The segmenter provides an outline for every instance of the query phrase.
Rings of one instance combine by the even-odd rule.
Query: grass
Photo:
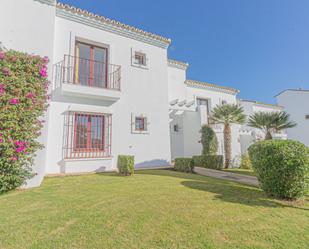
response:
[[[245,169],[235,168],[232,168],[228,169],[224,169],[224,171],[235,173],[240,174],[252,176],[255,176],[255,174],[253,170],[251,169]]]
[[[309,201],[308,197],[300,203],[289,203],[268,198],[262,191],[256,188],[235,183],[192,174],[188,174],[165,170],[147,170],[138,172],[134,177],[120,177],[113,173],[47,178],[40,188],[23,191],[16,191],[0,196],[0,249],[37,248],[92,248],[136,248],[140,249],[163,248],[213,248],[218,249],[229,248],[268,248],[309,248]]]

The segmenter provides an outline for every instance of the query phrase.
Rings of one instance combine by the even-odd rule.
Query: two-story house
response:
[[[37,154],[34,170],[38,175],[28,182],[28,186],[38,186],[46,174],[107,171],[116,169],[117,158],[118,154],[129,154],[135,156],[136,167],[142,167],[168,165],[171,159],[169,129],[167,49],[170,43],[170,39],[70,6],[51,0],[3,0],[1,4],[0,31],[1,29],[0,41],[7,48],[50,57],[49,71],[51,100],[46,119],[46,123],[40,139],[45,148]]]

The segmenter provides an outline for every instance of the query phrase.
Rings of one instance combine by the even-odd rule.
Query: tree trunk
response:
[[[224,127],[224,141],[225,159],[225,168],[227,169],[229,166],[231,162],[231,129],[230,124],[225,124]]]
[[[271,140],[272,138],[271,132],[268,130],[267,130],[265,138],[265,140]]]

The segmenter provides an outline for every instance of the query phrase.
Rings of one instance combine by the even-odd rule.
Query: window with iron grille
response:
[[[63,158],[96,158],[111,157],[111,115],[109,114],[94,113],[78,112],[69,111],[65,116],[65,123],[63,147]]]

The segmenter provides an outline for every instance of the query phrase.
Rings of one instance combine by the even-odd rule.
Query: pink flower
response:
[[[4,52],[0,52],[0,60],[3,60],[5,57],[5,53]]]
[[[25,97],[29,99],[31,99],[35,98],[35,94],[31,92],[27,93]]]
[[[18,147],[14,150],[18,153],[23,152],[26,148],[26,146],[19,146],[21,147]]]
[[[47,64],[49,62],[49,58],[46,56],[44,57],[43,58],[43,62]]]
[[[16,56],[12,56],[11,59],[12,62],[16,62],[17,61],[17,57]]]
[[[18,157],[16,156],[12,156],[11,159],[13,161],[17,161],[18,159]]]
[[[17,98],[14,98],[10,99],[9,103],[12,105],[17,105],[19,103],[19,99]]]
[[[2,69],[2,71],[3,75],[8,76],[10,75],[10,71],[9,68],[6,67]]]
[[[3,139],[0,139],[0,143],[4,142],[3,141]]]
[[[0,84],[0,96],[4,95],[5,91],[5,86],[2,84]]]
[[[39,72],[41,77],[46,78],[47,76],[47,69],[44,65],[43,68],[42,66]]]

